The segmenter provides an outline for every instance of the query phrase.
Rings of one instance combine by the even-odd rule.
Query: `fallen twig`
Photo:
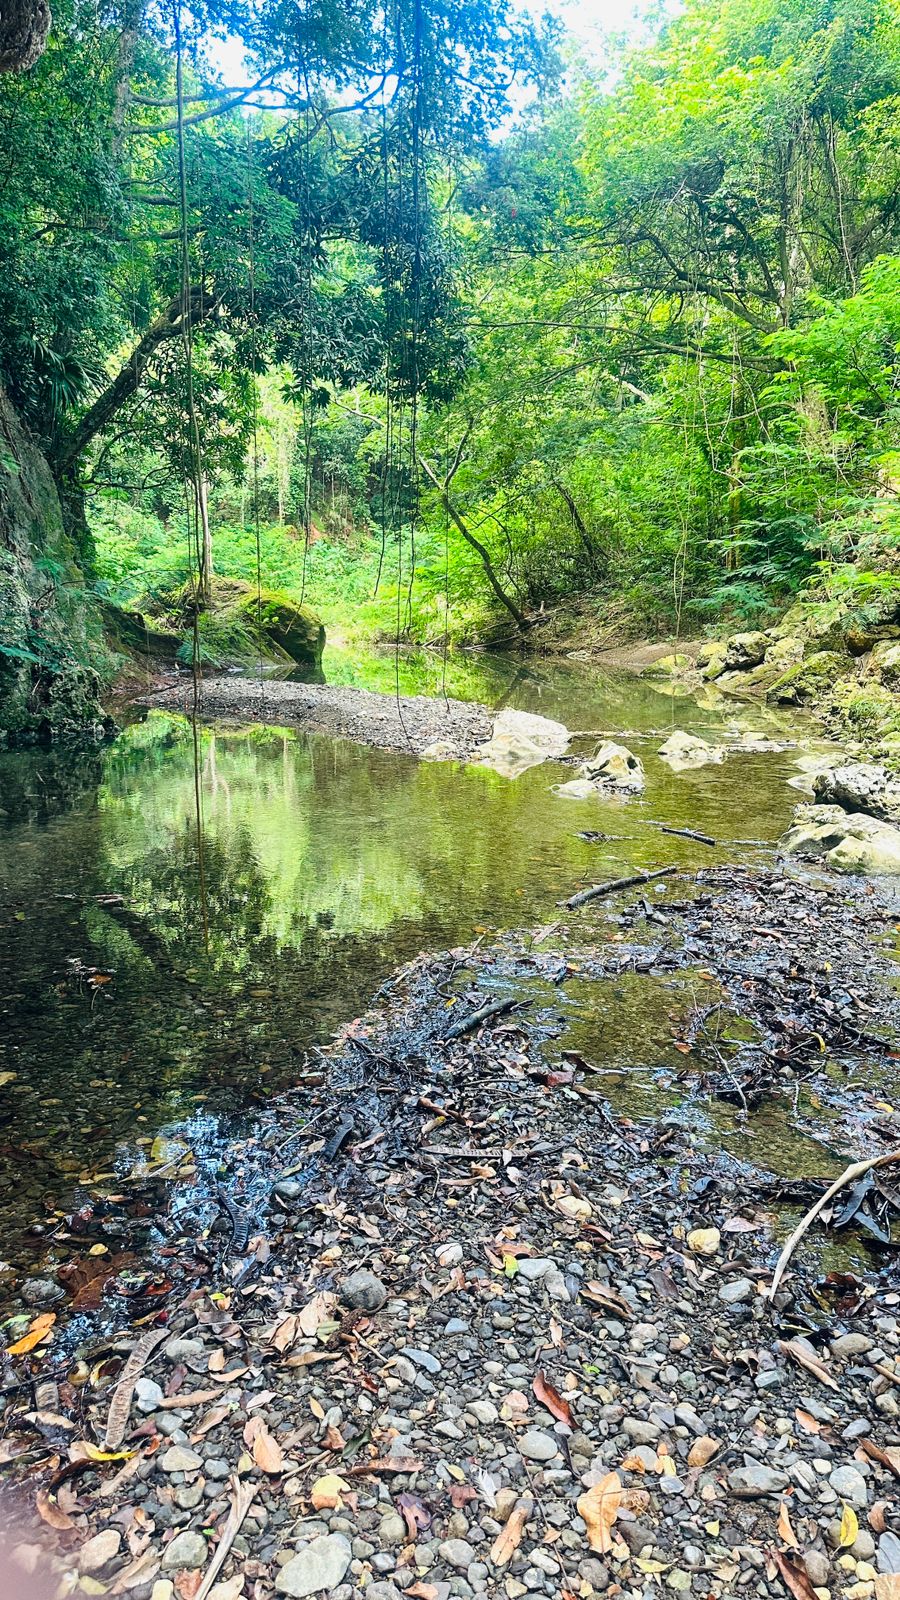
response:
[[[893,1152],[851,1164],[815,1203],[801,1220],[787,1241],[778,1260],[768,1294],[768,1299],[773,1300],[788,1264],[796,1248],[816,1218],[833,1198],[845,1187],[875,1168],[900,1161],[900,1149]]]
[[[521,1008],[530,1002],[510,999],[491,1001],[452,1026],[443,1037],[447,1042],[457,1039],[489,1019]]]
[[[637,885],[643,884],[675,873],[678,869],[674,864],[652,872],[644,872],[609,881],[603,884],[595,885],[572,896],[564,902],[567,909],[575,909],[596,898]]]
[[[253,1482],[241,1482],[235,1477],[231,1480],[234,1497],[229,1515],[213,1557],[194,1600],[206,1600],[222,1567],[260,1485]]]

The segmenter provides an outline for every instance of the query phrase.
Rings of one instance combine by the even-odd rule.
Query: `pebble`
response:
[[[201,1458],[195,1451],[180,1445],[173,1445],[159,1457],[159,1466],[164,1473],[187,1472],[194,1471],[202,1465]]]
[[[787,1486],[788,1478],[785,1473],[771,1468],[748,1457],[744,1466],[736,1469],[728,1474],[728,1485],[732,1494],[740,1498],[751,1498],[779,1493]]]
[[[719,1290],[718,1298],[726,1304],[739,1304],[751,1300],[755,1292],[753,1282],[744,1276],[726,1281]]]
[[[347,1278],[340,1291],[341,1299],[352,1308],[373,1312],[381,1309],[387,1302],[388,1292],[383,1282],[372,1272],[366,1269],[360,1269]]]
[[[878,1572],[882,1574],[900,1574],[900,1539],[894,1532],[887,1531],[879,1537],[876,1560]]]
[[[162,1557],[162,1567],[171,1570],[198,1570],[206,1564],[208,1552],[207,1542],[203,1535],[193,1530],[185,1530],[177,1535],[164,1549]]]
[[[121,1545],[121,1534],[115,1529],[106,1529],[97,1534],[86,1542],[78,1552],[77,1558],[79,1571],[83,1574],[89,1574],[99,1571],[118,1555]]]
[[[351,1545],[343,1534],[332,1533],[315,1539],[282,1567],[275,1581],[275,1590],[293,1600],[301,1600],[305,1596],[323,1591],[331,1591],[341,1583],[352,1559]]]
[[[403,1347],[402,1355],[419,1367],[433,1375],[441,1372],[441,1363],[430,1351],[409,1347]]]
[[[164,1347],[164,1354],[172,1365],[184,1364],[188,1366],[201,1362],[205,1365],[207,1359],[204,1344],[199,1339],[185,1338],[174,1338],[166,1343]]]
[[[488,1426],[497,1422],[499,1414],[496,1406],[490,1400],[478,1399],[468,1403],[466,1410],[483,1426]]]
[[[135,1388],[135,1399],[138,1410],[143,1414],[148,1415],[157,1410],[164,1397],[163,1391],[160,1385],[154,1381],[146,1378],[140,1378],[137,1382]]]
[[[407,1537],[407,1528],[403,1517],[395,1513],[391,1513],[383,1518],[379,1524],[378,1535],[382,1544],[390,1546],[405,1544]]]
[[[27,1306],[40,1307],[56,1303],[65,1298],[65,1291],[59,1284],[48,1278],[35,1278],[24,1281],[20,1291],[20,1296]]]
[[[868,1501],[868,1489],[864,1477],[856,1467],[848,1464],[839,1467],[830,1473],[829,1484],[836,1494],[857,1508],[864,1508]]]
[[[518,1447],[521,1455],[528,1459],[541,1462],[548,1461],[558,1454],[558,1442],[553,1436],[542,1430],[530,1430],[521,1436],[518,1441]]]
[[[440,1543],[438,1552],[441,1559],[456,1570],[463,1571],[475,1560],[475,1551],[473,1547],[467,1540],[459,1538],[450,1538]]]
[[[838,1337],[831,1341],[830,1346],[831,1354],[837,1359],[851,1358],[864,1355],[874,1348],[873,1341],[868,1337],[860,1333],[849,1333]]]
[[[558,1271],[558,1263],[550,1258],[536,1257],[523,1257],[518,1260],[518,1269],[517,1276],[528,1282],[539,1280],[552,1271]]]

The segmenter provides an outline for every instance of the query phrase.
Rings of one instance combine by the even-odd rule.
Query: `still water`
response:
[[[769,859],[797,801],[795,751],[733,754],[724,764],[677,776],[654,753],[668,731],[677,727],[720,739],[750,731],[783,736],[762,708],[672,698],[645,681],[578,662],[529,665],[484,657],[448,667],[447,693],[558,717],[572,729],[620,731],[645,762],[648,788],[636,800],[574,802],[551,792],[572,771],[547,764],[512,782],[479,767],[443,765],[276,727],[204,728],[201,739],[207,931],[201,918],[191,730],[181,718],[153,711],[103,751],[5,754],[0,762],[0,1255],[21,1268],[38,1253],[27,1228],[49,1208],[70,1204],[81,1180],[132,1158],[157,1132],[201,1111],[214,1118],[259,1102],[294,1080],[305,1052],[366,1006],[392,969],[421,950],[468,942],[476,932],[552,921],[558,900],[583,883],[637,867]],[[665,1067],[646,1024],[629,1029],[640,1000],[612,1027],[593,1031],[616,1042],[613,1065]],[[325,658],[329,681],[392,689],[395,663],[374,656],[367,661]],[[441,692],[441,666],[414,660],[402,664],[403,692]],[[722,841],[716,852],[661,833],[651,822],[693,827]],[[658,1109],[651,1075],[640,1080],[636,1113]],[[579,838],[584,829],[613,836],[598,844]],[[590,1032],[576,995],[574,1025]]]

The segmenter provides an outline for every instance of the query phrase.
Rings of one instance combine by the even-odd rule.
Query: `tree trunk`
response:
[[[73,430],[55,450],[53,461],[57,473],[62,476],[73,473],[80,457],[98,434],[105,428],[124,403],[134,395],[139,387],[151,358],[159,346],[183,334],[184,302],[179,294],[146,330],[115,378],[94,402]],[[190,289],[189,317],[193,325],[209,317],[217,302],[197,286]]]
[[[601,562],[598,552],[584,522],[573,496],[564,483],[553,478],[552,483],[569,510],[573,524],[585,549],[592,577],[598,580],[605,575],[605,563]]]
[[[0,72],[20,72],[34,65],[44,50],[51,22],[50,8],[43,0],[0,0]]]
[[[444,509],[466,541],[478,554],[483,564],[487,578],[494,595],[514,619],[521,632],[526,632],[532,624],[515,601],[504,589],[498,577],[488,550],[468,528],[464,520],[450,498],[446,483],[442,482],[435,470],[423,456],[419,455],[418,460],[426,475],[437,489]]]

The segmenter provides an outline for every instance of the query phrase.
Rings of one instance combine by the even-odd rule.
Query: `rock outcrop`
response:
[[[569,731],[563,724],[540,716],[506,708],[495,717],[490,741],[476,748],[469,758],[473,762],[488,766],[503,776],[513,779],[535,766],[564,754],[569,744]]]
[[[900,875],[900,829],[867,814],[849,813],[839,806],[815,804],[799,806],[790,828],[781,840],[781,849],[786,854],[821,861],[832,870],[847,874]]]
[[[18,743],[84,734],[101,736],[113,728],[100,703],[102,683],[112,670],[112,658],[105,645],[99,615],[89,599],[73,546],[66,536],[58,494],[46,459],[20,422],[4,393],[0,391],[0,706],[0,742]]]
[[[900,778],[884,766],[871,762],[853,762],[821,771],[813,778],[813,790],[818,802],[827,806],[839,806],[848,812],[864,814],[881,820],[900,824]]]

